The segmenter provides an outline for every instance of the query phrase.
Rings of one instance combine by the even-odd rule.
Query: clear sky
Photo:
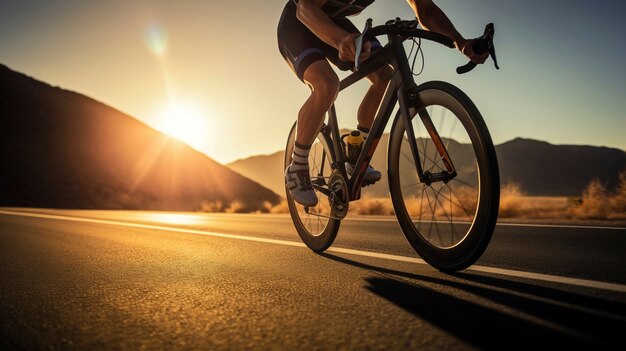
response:
[[[243,1],[187,0],[172,1],[142,0],[45,0],[0,0],[0,63],[44,81],[93,97],[158,128],[165,128],[163,120],[170,109],[202,120],[195,129],[194,146],[220,162],[229,162],[249,155],[270,153],[283,149],[287,134],[309,90],[293,76],[277,50],[276,27],[285,0]],[[573,0],[529,1],[483,0],[466,1],[438,0],[437,4],[446,12],[464,36],[473,37],[482,34],[485,23],[494,22],[496,26],[496,45],[501,70],[496,71],[491,62],[468,75],[458,76],[453,70],[466,61],[459,53],[433,45],[425,45],[426,68],[419,80],[446,80],[464,89],[482,111],[496,144],[518,137],[534,138],[557,144],[582,144],[626,148],[626,48],[624,44],[626,1],[591,1]],[[369,16],[378,24],[395,17],[411,18],[412,12],[404,0],[379,0],[353,20],[359,28]],[[338,98],[339,123],[349,128],[355,124],[355,110],[366,87],[363,83]]]

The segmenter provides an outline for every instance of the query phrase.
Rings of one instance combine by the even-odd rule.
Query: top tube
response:
[[[398,23],[394,23],[377,26],[370,29],[365,33],[364,40],[370,40],[377,36],[386,35],[392,35],[402,37],[404,40],[416,37],[436,42],[450,48],[455,48],[454,42],[446,36],[435,32],[420,29],[407,25],[408,21],[399,21]]]

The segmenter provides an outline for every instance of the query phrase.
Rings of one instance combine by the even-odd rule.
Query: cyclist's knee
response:
[[[329,105],[333,103],[335,100],[339,91],[339,86],[340,82],[338,76],[326,62],[323,62],[327,64],[320,64],[315,67],[310,67],[305,73],[304,77],[306,82],[310,85],[312,92],[311,94],[316,97],[322,102]]]

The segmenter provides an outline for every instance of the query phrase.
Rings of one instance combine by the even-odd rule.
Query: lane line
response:
[[[119,226],[133,228],[147,229],[216,237],[274,244],[288,246],[306,248],[304,243],[278,239],[274,239],[216,232],[144,224],[118,221],[83,218],[67,216],[20,212],[0,210],[0,214],[15,216],[48,219]],[[477,265],[474,265],[466,270],[536,280],[613,291],[622,293],[626,293],[626,285],[583,279],[566,277],[508,269],[497,268]],[[352,249],[335,247],[331,247],[327,251],[374,258],[403,262],[427,265],[425,261],[418,258]]]
[[[499,222],[495,225],[499,226],[520,227],[554,228],[575,229],[587,229],[626,230],[626,227],[599,226],[585,225],[577,225],[555,224],[541,224],[521,223],[517,223]],[[397,219],[393,218],[362,218],[348,217],[342,220],[357,221],[386,222],[397,222]],[[464,222],[460,221],[454,223],[464,223],[468,224],[471,222]]]

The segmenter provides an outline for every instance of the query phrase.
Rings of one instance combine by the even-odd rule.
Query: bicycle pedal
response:
[[[377,182],[373,181],[363,180],[362,185],[362,187],[366,187],[374,184]]]

